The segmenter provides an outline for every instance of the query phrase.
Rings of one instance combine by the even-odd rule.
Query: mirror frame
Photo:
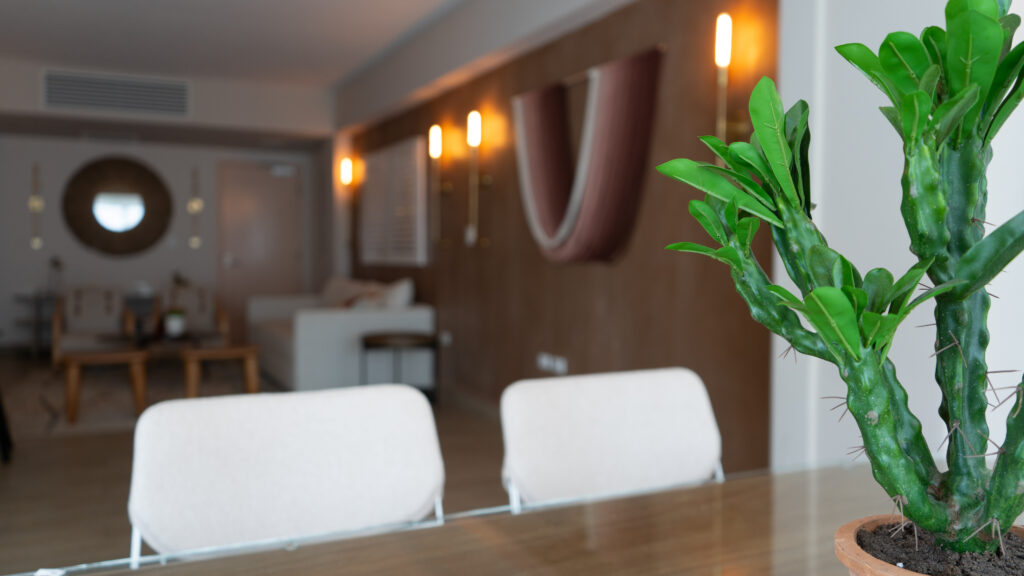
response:
[[[63,213],[65,222],[72,233],[82,244],[105,254],[119,256],[130,255],[145,251],[153,246],[164,237],[170,225],[173,214],[171,195],[163,180],[152,170],[137,160],[126,157],[107,157],[89,162],[74,174],[65,188],[63,199]],[[145,209],[145,214],[137,226],[124,232],[114,232],[104,228],[93,215],[93,204],[96,196],[102,192],[123,192],[135,192],[141,196]]]

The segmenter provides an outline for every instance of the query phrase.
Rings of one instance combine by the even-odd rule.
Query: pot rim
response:
[[[881,524],[892,523],[900,517],[893,514],[882,514],[861,518],[850,522],[840,527],[835,534],[835,552],[839,560],[854,574],[861,574],[865,576],[927,576],[920,573],[898,567],[875,557],[861,548],[857,541],[857,533],[862,529],[872,529]],[[1019,535],[1024,535],[1024,528],[1015,526],[1011,529]]]

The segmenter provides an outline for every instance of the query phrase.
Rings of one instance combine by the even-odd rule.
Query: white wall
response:
[[[864,273],[875,267],[887,267],[898,276],[915,262],[900,213],[902,159],[900,139],[876,109],[886,102],[873,85],[834,51],[833,46],[848,42],[862,42],[876,50],[887,33],[900,29],[917,33],[927,25],[943,25],[943,2],[932,0],[866,0],[838,2],[834,0],[780,0],[780,88],[786,106],[803,97],[811,106],[813,197],[819,208],[812,215],[832,246],[845,255]],[[801,356],[795,365],[791,359],[774,359],[772,381],[772,468],[778,471],[849,463],[848,448],[861,443],[851,417],[836,425],[840,410],[828,411],[838,401],[819,399],[823,396],[845,396],[845,387],[833,365]],[[925,435],[934,451],[947,432],[937,413],[940,397],[933,375],[934,328],[914,328],[932,321],[933,306],[921,306],[903,325],[890,354],[911,399],[911,408],[924,423]],[[1018,328],[1024,318],[1024,265],[1017,261],[990,288],[1000,298],[992,301],[989,369],[1024,368],[1022,331]],[[994,146],[995,157],[989,171],[989,220],[999,225],[1024,207],[1024,185],[1014,167],[1024,150],[1024,110],[1006,125]],[[990,418],[993,439],[1000,442],[1005,432],[1005,409]],[[1013,376],[992,376],[997,386],[1014,384]],[[777,356],[787,345],[777,338],[772,344]],[[785,277],[784,267],[776,261],[776,276]]]
[[[57,110],[43,108],[43,76],[46,66],[32,62],[0,58],[0,81],[5,88],[0,93],[0,113],[42,115],[46,116],[145,122],[160,125],[179,125],[208,128],[218,128],[328,138],[334,126],[334,91],[318,87],[200,78],[182,78],[190,83],[190,113],[183,118],[83,110]]]
[[[418,31],[406,41],[374,60],[362,71],[345,80],[338,89],[336,116],[338,128],[378,120],[404,107],[459,84],[500,64],[525,51],[554,39],[633,1],[629,0],[472,0],[461,2]]]
[[[289,162],[299,167],[303,189],[304,237],[302,241],[304,280],[307,289],[312,287],[314,239],[314,179],[310,177],[314,168],[310,154],[291,152],[259,152],[238,149],[31,137],[0,136],[0,247],[0,346],[26,340],[28,333],[14,328],[15,318],[26,313],[14,303],[14,294],[46,287],[49,259],[58,255],[64,263],[63,286],[88,283],[116,286],[132,291],[139,281],[161,291],[169,284],[173,271],[178,271],[196,283],[215,285],[217,272],[217,163],[224,160],[239,160],[259,162]],[[106,256],[85,247],[75,239],[64,223],[62,211],[63,191],[71,176],[83,165],[97,158],[114,154],[131,156],[153,169],[164,181],[172,195],[173,217],[167,234],[155,246],[140,254],[121,257]],[[32,162],[39,162],[41,174],[41,191],[46,204],[41,226],[44,248],[38,251],[30,250],[31,221],[26,203],[31,187]],[[186,246],[191,224],[184,203],[191,193],[192,170],[199,169],[200,191],[206,207],[201,216],[202,247],[195,251]]]

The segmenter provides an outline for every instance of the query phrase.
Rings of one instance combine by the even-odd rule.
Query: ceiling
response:
[[[203,77],[330,86],[361,70],[419,28],[462,0],[7,0],[0,4],[0,58],[24,60],[64,67],[113,72],[188,77]]]

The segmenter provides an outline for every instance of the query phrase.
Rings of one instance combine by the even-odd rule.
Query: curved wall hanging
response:
[[[632,232],[639,204],[653,118],[661,56],[660,49],[651,49],[640,54],[596,66],[587,71],[588,85],[579,152],[572,175],[566,88],[560,83],[515,96],[512,101],[516,135],[516,149],[521,194],[531,233],[548,259],[559,262],[578,262],[610,259]]]

